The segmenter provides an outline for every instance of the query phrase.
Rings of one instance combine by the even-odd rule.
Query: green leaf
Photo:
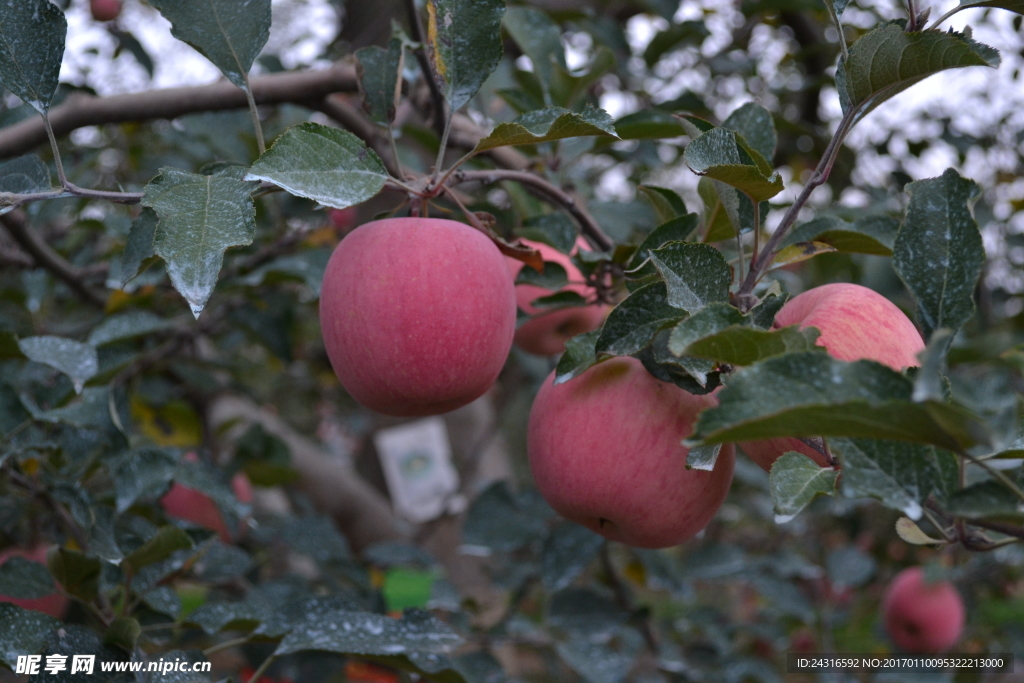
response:
[[[593,560],[604,541],[602,537],[592,532],[587,528],[571,522],[561,522],[554,529],[544,544],[541,556],[541,575],[544,588],[549,592],[556,592],[568,587],[589,565]]]
[[[225,252],[229,247],[249,245],[255,235],[254,206],[251,194],[255,185],[227,177],[198,175],[164,167],[159,176],[146,186],[143,204],[155,210],[159,220],[154,237],[154,252],[166,262],[173,285],[187,300],[194,315],[198,318],[216,285]]]
[[[732,274],[728,264],[721,252],[708,244],[681,242],[671,242],[649,252],[651,261],[665,281],[667,289],[667,301],[670,306],[693,314],[711,303],[728,300]]]
[[[581,102],[585,100],[592,87],[607,73],[615,69],[618,64],[618,59],[614,51],[604,45],[597,45],[594,49],[592,59],[586,72],[576,71],[570,72],[556,65],[554,69],[554,81],[551,88],[553,104],[569,108],[576,109]]]
[[[819,333],[814,329],[800,330],[794,326],[772,331],[757,328],[735,308],[727,304],[718,303],[711,305],[690,317],[683,320],[673,328],[669,341],[669,349],[675,356],[693,356],[739,366],[751,365],[771,357],[794,352],[814,351],[819,348],[814,344]]]
[[[772,466],[769,475],[769,488],[773,503],[776,523],[781,524],[790,521],[819,495],[834,495],[838,472],[830,468],[823,468],[805,455],[795,452],[787,452],[778,458]]]
[[[359,87],[364,99],[363,107],[374,121],[383,126],[389,126],[394,120],[397,106],[401,96],[401,73],[404,61],[404,43],[399,37],[393,37],[389,42],[387,49],[375,45],[363,48],[357,51]]]
[[[551,311],[565,308],[578,307],[588,305],[587,300],[580,294],[574,291],[563,291],[536,298],[529,304],[539,311]]]
[[[674,191],[669,189],[647,185],[641,185],[637,188],[652,205],[660,223],[665,223],[683,215],[688,214],[688,210],[682,198]]]
[[[835,549],[828,553],[826,560],[826,566],[828,577],[837,588],[854,588],[862,586],[867,583],[875,572],[877,566],[875,560],[855,545],[846,545]]]
[[[157,213],[150,208],[146,207],[132,225],[128,237],[127,243],[121,259],[121,286],[123,287],[138,275],[145,261],[155,256],[153,244],[158,221]]]
[[[916,298],[919,321],[927,339],[941,326],[957,332],[974,314],[974,292],[985,261],[985,252],[978,226],[970,211],[970,204],[981,192],[973,181],[961,177],[952,169],[947,169],[941,177],[909,183],[906,188],[910,196],[906,217],[898,232],[894,246],[893,265],[903,281]]]
[[[769,163],[774,157],[777,144],[777,135],[772,115],[762,106],[754,102],[748,102],[732,112],[722,124],[722,128],[736,132]]]
[[[637,270],[642,264],[649,259],[651,250],[660,248],[671,242],[684,242],[691,238],[698,227],[700,219],[696,214],[685,214],[674,218],[658,226],[645,237],[627,264],[627,270],[634,271],[629,276],[638,278],[644,275],[655,274],[656,270],[653,265]]]
[[[91,346],[98,347],[113,342],[140,337],[168,329],[173,326],[171,322],[148,311],[142,310],[133,310],[128,312],[106,318],[91,332],[88,341]]]
[[[667,112],[659,110],[643,110],[626,116],[615,122],[615,130],[619,138],[623,140],[654,139],[676,138],[686,134],[685,130],[677,118]]]
[[[503,146],[529,145],[575,137],[592,136],[617,137],[612,119],[604,110],[590,107],[581,112],[574,112],[558,107],[524,113],[511,122],[498,124],[490,134],[478,143],[475,151],[480,152]]]
[[[974,484],[956,492],[951,495],[946,506],[946,511],[953,516],[971,520],[981,520],[985,519],[1019,524],[1024,521],[1024,504],[1010,489],[996,481],[992,480]]]
[[[74,384],[76,393],[81,394],[85,382],[97,374],[99,368],[96,350],[90,345],[61,337],[49,336],[27,337],[19,341],[19,350],[32,361],[47,365],[68,376]]]
[[[83,427],[104,428],[111,424],[110,411],[110,394],[108,386],[86,388],[82,392],[78,400],[59,408],[47,411],[41,411],[30,403],[26,403],[26,407],[32,412],[32,417],[37,420],[53,423],[63,423]]]
[[[883,102],[931,75],[948,69],[972,66],[999,66],[1000,60],[998,52],[992,48],[973,41],[970,32],[961,33],[932,30],[907,33],[899,24],[891,23],[868,32],[850,47],[848,60],[840,62],[836,75],[836,83],[844,113],[855,108],[857,118],[861,117]]]
[[[555,76],[555,64],[567,71],[564,49],[561,42],[561,29],[548,15],[537,9],[527,6],[512,6],[507,9],[504,18],[504,27],[525,55],[531,59],[535,73],[539,79],[547,100],[550,100],[550,89]]]
[[[157,532],[141,546],[125,557],[122,563],[122,567],[131,572],[137,572],[143,567],[163,561],[179,550],[189,549],[193,547],[192,541],[186,532],[175,526],[167,525],[159,528]]]
[[[643,56],[648,68],[652,68],[665,53],[686,45],[700,46],[705,38],[711,34],[705,23],[701,21],[685,21],[678,24],[672,24],[666,29],[656,34],[646,48]]]
[[[931,494],[944,501],[957,487],[957,459],[949,452],[933,446],[886,440],[837,438],[829,440],[829,444],[842,463],[843,486],[848,488],[852,495],[875,498],[890,508],[901,511],[909,518],[920,519],[924,502]],[[892,420],[900,419],[893,414]]]
[[[758,152],[744,142],[742,137],[733,131],[722,128],[715,128],[701,134],[688,145],[684,152],[684,160],[694,173],[723,182],[741,191],[757,201],[767,200],[782,191],[783,185],[781,178]]]
[[[560,264],[548,261],[544,263],[544,270],[540,273],[529,267],[522,268],[515,282],[517,285],[522,284],[532,285],[555,291],[565,286],[568,282],[567,273],[564,267]]]
[[[38,611],[24,609],[7,602],[0,602],[0,660],[11,669],[15,668],[18,656],[29,655],[39,653],[45,646],[48,634],[62,626],[62,622]]]
[[[723,444],[713,444],[712,445],[692,447],[688,450],[686,468],[703,471],[713,471]]]
[[[677,357],[668,350],[668,339],[672,330],[664,329],[656,334],[650,345],[634,355],[641,361],[650,374],[662,381],[673,383],[688,392],[701,395],[714,391],[720,384],[720,373],[714,372],[716,364],[714,361],[692,357]]]
[[[841,436],[904,440],[954,449],[972,446],[986,439],[986,429],[979,419],[957,405],[933,402],[911,403],[912,383],[897,372],[872,361],[845,363],[817,351],[777,356],[734,373],[727,387],[718,394],[719,406],[702,412],[692,440],[707,443],[720,443],[786,436]]]
[[[662,282],[656,282],[637,289],[611,311],[600,332],[595,345],[596,353],[617,356],[633,355],[648,345],[659,330],[669,326],[685,316],[685,312],[670,305],[666,285]],[[563,373],[558,372],[559,380]]]
[[[739,224],[739,200],[741,196],[737,190],[719,181],[705,177],[701,177],[698,183],[698,192],[704,204],[703,218],[704,232],[704,242],[709,243],[717,242],[733,238],[741,228]]]
[[[572,633],[567,640],[556,643],[555,649],[562,660],[580,675],[581,679],[587,683],[615,683],[628,680],[628,674],[635,664],[636,659],[643,647],[643,641],[636,630],[622,629],[610,643],[605,640],[588,637],[584,634]]]
[[[274,142],[273,147],[260,157],[246,176],[248,181],[267,181],[277,185],[294,195],[312,199],[326,206],[341,209],[360,203],[378,194],[387,181],[388,175],[382,161],[363,141],[348,131],[312,123],[303,123],[289,130]]]
[[[18,556],[11,556],[0,565],[0,595],[8,597],[23,599],[36,599],[51,595],[56,591],[51,575],[43,564]]]
[[[267,42],[271,25],[271,0],[196,0],[188,3],[177,0],[151,0],[151,4],[172,24],[172,35],[189,44],[217,66],[232,83],[241,88],[248,88],[248,75],[254,61]]]
[[[601,334],[601,330],[599,329],[570,338],[566,344],[566,350],[559,359],[555,372],[555,384],[560,384],[570,380],[582,374],[597,362],[596,351],[596,344]]]
[[[1024,14],[1024,0],[960,0],[960,7],[964,8],[989,7],[1002,9],[1019,14]]]
[[[812,242],[798,242],[781,249],[776,254],[772,260],[771,268],[776,269],[789,265],[805,261],[825,253],[833,253],[837,251],[833,246],[824,243],[811,241]]]
[[[47,557],[47,564],[52,575],[60,584],[66,592],[86,602],[91,602],[96,596],[98,592],[101,570],[100,560],[63,547],[55,547],[50,550]]]
[[[114,619],[105,631],[103,641],[105,645],[117,647],[129,653],[134,653],[137,642],[142,633],[142,628],[138,621],[131,617],[121,616]]]
[[[891,256],[899,222],[888,216],[875,214],[850,222],[834,216],[822,216],[800,226],[791,232],[781,245],[785,247],[801,242],[821,242],[832,246],[840,252]]]
[[[535,509],[529,505],[529,500],[513,494],[506,482],[499,482],[490,486],[474,501],[467,514],[463,532],[463,541],[469,545],[478,546],[500,552],[514,551],[547,534],[547,518],[537,514]]]
[[[67,23],[63,13],[49,0],[20,0],[4,3],[0,8],[0,85],[5,87],[40,113],[47,112],[58,84],[59,72],[65,47]]]
[[[565,254],[570,254],[575,249],[578,234],[576,226],[570,218],[562,213],[552,213],[532,217],[524,221],[523,226],[516,230],[516,234],[521,238],[539,242],[546,244]]]
[[[8,160],[0,164],[0,194],[5,193],[22,194],[46,191],[52,189],[49,170],[45,163],[36,155],[32,154]],[[4,205],[3,200],[0,196],[0,206]]]
[[[428,21],[427,32],[428,53],[435,77],[453,112],[458,110],[472,98],[500,62],[504,53],[501,32],[501,23],[506,9],[504,0],[427,0]]]

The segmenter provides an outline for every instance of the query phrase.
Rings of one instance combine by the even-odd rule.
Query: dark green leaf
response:
[[[37,611],[23,609],[8,602],[0,602],[0,660],[13,670],[16,665],[18,656],[35,654],[41,651],[45,645],[48,634],[62,625],[60,621]]]
[[[569,522],[563,522],[556,526],[545,542],[542,553],[542,581],[546,590],[556,592],[568,587],[593,560],[604,541],[602,537],[577,524]]]
[[[566,344],[566,350],[560,358],[555,371],[555,383],[560,384],[579,376],[597,362],[596,353],[596,344],[601,334],[601,329],[572,337]]]
[[[255,185],[227,177],[198,175],[163,167],[160,175],[146,186],[144,204],[154,209],[159,219],[154,238],[154,252],[166,262],[173,285],[187,300],[194,315],[198,318],[216,285],[225,252],[229,247],[250,245],[255,235],[254,206],[251,194]]]
[[[384,127],[393,123],[398,102],[401,96],[401,81],[400,74],[403,66],[404,44],[400,38],[394,37],[389,42],[387,49],[375,45],[363,48],[357,51],[359,86],[364,99],[363,106],[373,120]]]
[[[920,519],[923,502],[932,494],[943,500],[951,494],[957,485],[957,461],[950,452],[931,446],[886,440],[837,438],[829,440],[829,444],[842,463],[843,484],[853,495],[876,498],[888,507],[901,511],[912,519]]]
[[[618,61],[615,53],[605,45],[597,45],[593,51],[593,56],[589,65],[589,70],[585,72],[576,71],[570,72],[556,65],[554,69],[554,81],[551,88],[553,104],[577,110],[579,104],[586,98],[592,86],[596,84],[602,76],[616,68]]]
[[[680,242],[671,242],[649,252],[651,261],[665,281],[667,289],[667,301],[670,306],[693,314],[712,303],[727,301],[733,273],[721,252],[708,244]]]
[[[957,332],[974,313],[974,291],[985,260],[985,252],[979,230],[970,210],[970,204],[981,192],[973,181],[961,177],[952,169],[948,169],[941,177],[913,182],[906,187],[910,197],[906,218],[900,228],[894,246],[893,264],[903,281],[916,298],[919,321],[927,340],[937,328],[943,327]]]
[[[487,548],[496,551],[513,551],[547,534],[546,518],[535,515],[533,510],[511,492],[504,481],[489,486],[473,503],[468,512],[463,532],[464,543]]]
[[[985,519],[1019,524],[1024,521],[1024,506],[1019,498],[1006,486],[993,480],[978,483],[953,493],[946,506],[946,511],[951,515],[970,520],[981,520]]]
[[[697,446],[689,449],[687,456],[686,468],[704,471],[713,471],[722,447],[721,443],[704,446]]]
[[[611,311],[597,339],[595,348],[597,353],[618,356],[626,356],[635,354],[649,344],[657,332],[684,317],[685,312],[670,305],[666,285],[662,282],[656,282],[637,289]],[[564,375],[559,371],[559,380]]]
[[[74,384],[76,393],[81,393],[85,382],[94,376],[99,371],[97,352],[92,346],[66,338],[51,336],[41,336],[39,337],[30,337],[19,340],[19,348],[30,360],[47,365],[68,376]]]
[[[613,121],[605,111],[591,107],[581,112],[572,112],[559,106],[523,114],[510,123],[501,123],[486,137],[478,143],[475,151],[479,152],[503,146],[528,145],[582,136],[601,136],[617,138]]]
[[[531,302],[531,306],[540,311],[550,311],[573,307],[578,307],[588,305],[586,298],[574,291],[562,291],[548,295],[539,297]]]
[[[563,213],[555,213],[536,216],[525,220],[523,226],[515,232],[519,237],[546,244],[565,254],[570,254],[576,246],[577,236],[577,228],[571,219]]]
[[[0,84],[41,113],[47,112],[58,84],[58,78],[65,46],[67,23],[63,13],[49,0],[20,0],[4,3],[0,8]]]
[[[54,547],[48,552],[47,563],[50,571],[53,576],[66,592],[87,602],[91,602],[96,596],[98,591],[101,569],[101,562],[97,559],[63,547]]]
[[[774,331],[758,329],[735,308],[727,304],[716,303],[681,321],[672,331],[669,341],[669,351],[678,356],[693,356],[741,366],[751,365],[767,358],[793,352],[816,350],[815,342],[818,332],[812,329],[801,331],[794,326]]]
[[[735,373],[726,388],[719,394],[719,406],[702,412],[693,438],[709,444],[785,436],[842,436],[905,440],[955,449],[973,445],[985,439],[985,428],[974,416],[954,404],[930,402],[911,403],[912,383],[906,378],[885,366],[869,361],[845,363],[817,351],[777,356]]]
[[[428,21],[427,32],[428,53],[438,85],[444,93],[452,111],[458,110],[472,98],[500,62],[504,52],[501,34],[501,22],[506,9],[504,0],[427,0]]]
[[[758,201],[769,199],[783,190],[783,181],[759,152],[745,143],[737,133],[723,128],[715,128],[700,135],[687,146],[684,155],[685,162],[696,174],[724,182]]]
[[[1007,10],[1019,14],[1024,14],[1024,0],[960,0],[960,7],[966,8],[985,7],[997,8]]]
[[[326,206],[343,209],[371,198],[380,192],[389,177],[381,159],[359,138],[347,131],[314,123],[303,123],[287,131],[273,145],[253,166],[245,180],[266,181],[277,185],[294,195],[312,199]]]
[[[674,24],[655,35],[646,48],[643,56],[648,68],[652,67],[665,53],[686,45],[699,46],[710,33],[704,22],[700,21],[685,21],[678,24]]]
[[[8,160],[0,164],[0,207],[4,203],[2,193],[22,194],[46,191],[51,189],[51,180],[49,170],[45,163],[36,155],[32,154]]]
[[[856,546],[850,545],[838,548],[830,552],[826,559],[826,566],[829,578],[834,585],[839,588],[855,588],[861,586],[870,580],[875,571],[876,564],[873,558],[865,553]]]
[[[18,556],[11,556],[0,565],[0,595],[23,599],[38,599],[54,593],[55,589],[53,581],[46,567],[40,563]]]
[[[561,42],[561,29],[548,15],[537,9],[527,6],[513,6],[508,8],[504,17],[504,25],[509,34],[525,55],[529,57],[533,63],[534,73],[538,75],[541,85],[548,96],[555,74],[555,64],[567,71],[564,49]]]
[[[151,0],[151,4],[172,24],[172,35],[192,46],[217,66],[231,82],[241,88],[248,88],[248,75],[253,63],[268,40],[271,23],[271,0],[200,0],[192,2],[182,2],[178,0]]]
[[[685,135],[685,130],[677,118],[666,112],[659,110],[644,110],[625,116],[615,122],[615,130],[619,138],[623,140],[675,138]]]
[[[516,280],[516,285],[523,284],[532,285],[555,291],[560,289],[566,285],[568,281],[565,268],[561,265],[557,263],[545,261],[543,273],[539,273],[532,268],[526,267],[521,270]]]
[[[703,218],[704,232],[704,242],[710,243],[717,242],[732,238],[742,229],[739,222],[739,206],[740,198],[746,198],[735,189],[719,181],[705,177],[701,177],[698,183],[698,192],[704,204]]]
[[[158,221],[156,212],[146,206],[132,225],[121,261],[121,283],[122,287],[138,275],[144,262],[155,255],[153,244]]]
[[[172,326],[171,322],[145,310],[133,310],[106,318],[90,333],[88,341],[91,346],[98,347],[113,342],[140,337],[168,329]]]
[[[669,189],[647,185],[642,185],[637,188],[652,205],[660,223],[665,223],[688,213],[687,207],[681,197],[674,191]]]
[[[899,223],[894,219],[884,215],[873,215],[850,222],[834,216],[822,216],[800,226],[791,232],[783,242],[783,248],[799,242],[815,241],[831,245],[841,252],[870,254],[888,256],[892,254],[892,249]]]
[[[714,391],[720,385],[720,374],[714,371],[716,363],[710,360],[692,357],[678,357],[669,352],[668,341],[671,330],[665,329],[658,332],[650,345],[635,355],[654,377],[662,381],[673,383],[688,392],[701,395]]]
[[[30,403],[25,403],[26,407],[30,409],[33,418],[41,421],[53,423],[65,423],[71,425],[83,427],[104,428],[111,424],[110,411],[110,398],[109,387],[87,387],[82,393],[78,400],[59,408],[47,411],[41,411]]]
[[[746,142],[756,150],[764,159],[770,163],[774,157],[777,144],[777,135],[772,115],[762,106],[754,102],[748,102],[732,112],[723,122],[722,127],[740,134]]]
[[[178,527],[168,525],[160,528],[155,535],[148,540],[140,547],[132,552],[123,559],[122,566],[127,570],[136,572],[143,567],[163,561],[179,550],[192,549],[192,542],[188,534]]]
[[[672,219],[658,226],[646,236],[631,258],[627,265],[628,270],[635,271],[649,259],[651,250],[660,248],[671,242],[684,242],[691,238],[699,225],[699,217],[695,214],[685,214]],[[629,274],[634,277],[640,277],[658,272],[652,264],[638,271]]]
[[[907,33],[899,24],[891,23],[868,32],[850,47],[848,60],[840,62],[836,75],[836,83],[844,113],[854,107],[859,118],[883,102],[929,76],[948,69],[972,66],[998,66],[1000,61],[998,52],[992,48],[973,41],[969,33],[945,32],[934,30]]]
[[[780,524],[790,521],[819,495],[834,495],[838,471],[830,468],[823,468],[805,455],[795,452],[787,452],[778,458],[772,466],[769,476],[769,488],[774,505],[775,521]]]
[[[121,616],[114,619],[105,631],[103,640],[104,644],[119,648],[129,653],[134,653],[139,638],[142,634],[142,628],[138,621],[131,617]]]
[[[772,328],[776,316],[781,309],[789,299],[789,295],[781,293],[777,285],[773,285],[769,292],[763,296],[760,302],[750,311],[749,316],[751,324],[758,328],[767,330]]]
[[[556,644],[556,650],[564,662],[577,672],[586,683],[617,683],[628,680],[627,676],[643,646],[642,640],[636,631],[623,629],[612,642],[604,642],[575,633],[567,640]]]

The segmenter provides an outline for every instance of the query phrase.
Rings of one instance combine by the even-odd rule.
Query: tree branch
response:
[[[521,183],[535,190],[549,200],[563,208],[577,221],[584,236],[600,251],[611,251],[614,247],[614,242],[580,204],[566,192],[539,176],[529,172],[498,169],[474,171],[456,171],[450,178],[450,184],[457,184],[472,182],[494,183],[501,180],[509,180]]]
[[[48,113],[56,137],[64,136],[76,129],[93,125],[168,119],[192,113],[246,108],[248,104],[246,93],[225,79],[205,86],[164,89],[106,97],[74,95]],[[354,66],[339,63],[330,69],[267,75],[253,78],[251,82],[253,97],[258,104],[305,103],[322,99],[332,93],[357,91],[357,82]],[[0,130],[0,159],[24,154],[47,142],[46,128],[41,118],[34,117]]]
[[[105,306],[105,299],[98,293],[89,288],[84,281],[85,273],[69,263],[40,238],[30,227],[24,213],[20,211],[13,211],[0,217],[0,221],[17,244],[32,257],[37,265],[45,269],[67,285],[79,298],[88,303],[101,308]]]

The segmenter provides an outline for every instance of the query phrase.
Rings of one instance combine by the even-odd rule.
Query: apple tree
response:
[[[788,653],[935,651],[1024,654],[1024,440],[1020,400],[1024,385],[1019,180],[1024,127],[1011,104],[963,84],[991,73],[1019,87],[1021,4],[1015,0],[906,1],[906,6],[832,0],[405,0],[20,0],[0,4],[0,664],[34,680],[164,680],[149,663],[176,662],[175,681],[782,681]],[[964,91],[925,111],[907,105],[937,81]],[[198,63],[219,70],[219,81],[159,84]],[[72,655],[96,655],[96,671],[71,673]],[[932,680],[979,680],[962,671]],[[394,448],[418,454],[396,465]]]

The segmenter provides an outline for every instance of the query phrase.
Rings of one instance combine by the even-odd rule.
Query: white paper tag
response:
[[[378,452],[396,514],[415,523],[421,523],[435,518],[444,513],[452,496],[458,489],[458,475],[453,465],[451,448],[445,424],[442,418],[434,417],[378,431],[374,436],[374,443]]]

